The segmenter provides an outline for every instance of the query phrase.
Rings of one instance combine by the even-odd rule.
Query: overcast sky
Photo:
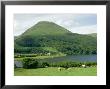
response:
[[[27,30],[29,28],[40,21],[48,21],[53,22],[59,25],[64,27],[70,31],[74,33],[85,34],[96,33],[97,31],[97,15],[95,14],[67,14],[63,13],[65,14],[14,14],[14,36],[20,35],[21,34]]]

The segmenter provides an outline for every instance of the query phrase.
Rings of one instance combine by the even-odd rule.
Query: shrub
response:
[[[94,66],[98,64],[95,62],[87,62],[86,65],[90,67],[90,66]]]
[[[66,69],[70,67],[81,67],[83,64],[89,67],[91,66],[95,66],[98,64],[95,62],[78,62],[68,61],[54,62],[50,63],[48,62],[41,62],[35,59],[31,58],[26,58],[24,59],[23,60],[23,68],[29,69],[30,68],[36,68],[40,67],[38,68],[52,67],[62,67]]]
[[[48,66],[49,68],[49,63],[45,62],[44,62],[40,65],[43,67],[44,67]]]
[[[34,59],[30,58],[24,58],[22,62],[23,62],[23,68],[29,69],[33,68],[37,68],[38,66],[38,61]]]
[[[81,63],[79,62],[75,62],[65,61],[61,61],[63,62],[58,62],[50,64],[50,66],[55,67],[62,67],[66,68],[73,67],[80,67],[81,65]]]
[[[14,68],[17,68],[16,64],[14,64]]]
[[[59,62],[48,64],[52,67],[62,67],[66,68],[73,67],[81,67],[84,63],[85,65],[90,67],[91,66],[96,66],[98,64],[95,62],[85,62],[87,63],[82,62],[78,62],[66,61],[61,61],[63,62]]]

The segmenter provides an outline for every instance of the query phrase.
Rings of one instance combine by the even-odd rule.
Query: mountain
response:
[[[70,33],[68,30],[52,22],[45,21],[41,21],[39,22],[30,28],[25,32],[22,34],[25,35],[38,36],[38,35],[42,36],[40,35],[59,35],[67,33]]]
[[[63,27],[56,24],[52,22],[44,21],[40,21],[42,22],[39,22],[30,28],[22,34],[20,36],[16,37],[14,43],[15,43],[15,47],[14,49],[15,53],[45,53],[43,54],[50,52],[51,54],[55,54],[62,53],[67,55],[82,54],[96,54],[97,52],[97,42],[96,38],[88,35],[84,35],[73,33],[69,31]]]

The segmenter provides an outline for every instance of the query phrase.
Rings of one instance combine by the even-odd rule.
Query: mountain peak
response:
[[[52,23],[54,22],[46,21],[40,21],[36,24],[47,23]]]
[[[59,35],[67,33],[72,33],[63,27],[61,26],[60,26],[53,22],[45,21],[41,21],[39,22],[30,28],[25,32],[21,35],[31,35],[32,33],[33,36],[38,35],[58,35],[59,33]]]

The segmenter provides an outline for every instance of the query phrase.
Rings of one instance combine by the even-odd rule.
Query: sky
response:
[[[31,27],[40,21],[46,21],[53,22],[67,29],[73,33],[84,34],[98,33],[97,32],[97,15],[95,14],[74,14],[68,13],[65,13],[61,14],[14,14],[14,36],[16,36],[20,35],[24,32],[29,28]]]

